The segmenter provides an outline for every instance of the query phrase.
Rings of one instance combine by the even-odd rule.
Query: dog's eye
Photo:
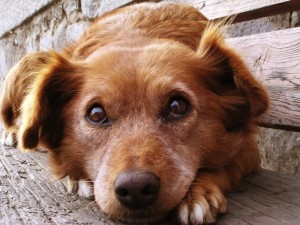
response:
[[[103,107],[97,104],[98,105],[94,105],[89,109],[87,114],[86,117],[89,122],[96,125],[101,125],[108,124],[109,122],[109,120]]]
[[[165,112],[164,118],[166,121],[175,119],[179,119],[184,116],[188,113],[190,109],[190,105],[188,101],[185,98],[181,97],[172,97],[168,103],[167,108]]]

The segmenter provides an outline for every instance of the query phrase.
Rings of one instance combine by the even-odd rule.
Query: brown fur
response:
[[[19,131],[19,148],[24,149],[33,149],[39,146],[49,149],[50,164],[54,175],[60,178],[68,176],[72,182],[81,180],[92,181],[96,200],[101,209],[111,217],[132,223],[145,223],[161,220],[173,212],[178,223],[183,224],[197,224],[213,222],[217,213],[226,212],[226,200],[223,193],[232,188],[243,176],[259,169],[259,155],[254,136],[256,132],[255,120],[268,108],[268,97],[263,87],[253,77],[240,57],[225,44],[218,30],[218,25],[209,23],[203,15],[190,6],[174,3],[146,3],[119,9],[101,16],[76,43],[71,44],[61,53],[51,52],[49,60],[45,66],[35,78],[30,91],[23,93],[26,97],[22,104],[22,125]],[[118,174],[131,170],[148,171],[160,177],[161,187],[157,200],[146,209],[134,210],[127,208],[120,204],[114,194],[114,183]],[[190,102],[191,108],[185,116],[177,120],[166,121],[164,117],[166,107],[172,96],[182,96]],[[109,125],[93,125],[86,120],[87,111],[95,103],[103,106],[110,121]],[[23,75],[25,71],[19,68],[18,73]],[[6,91],[4,98],[8,99]],[[16,101],[10,97],[9,101]]]
[[[30,90],[31,85],[34,79],[44,67],[48,62],[50,55],[48,52],[39,52],[35,53],[30,53],[25,56],[9,71],[3,84],[2,93],[0,101],[1,111],[1,119],[4,125],[4,130],[3,139],[5,139],[7,135],[11,135],[15,139],[16,134],[19,128],[20,124],[21,105],[25,97]],[[14,143],[17,140],[13,140]]]

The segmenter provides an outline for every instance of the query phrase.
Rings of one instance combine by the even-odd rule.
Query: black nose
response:
[[[131,172],[127,172],[120,174],[117,178],[115,182],[115,193],[117,198],[121,204],[130,208],[137,209],[144,208],[152,204],[157,198],[160,188],[160,178],[155,175],[149,172],[140,172],[135,171]]]

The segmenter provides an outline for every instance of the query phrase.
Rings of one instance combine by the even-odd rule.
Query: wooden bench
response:
[[[94,201],[80,198],[67,193],[64,181],[51,181],[51,176],[47,169],[47,164],[45,160],[46,154],[40,152],[24,154],[15,149],[1,146],[0,153],[0,224],[117,224],[102,214]],[[272,105],[270,111],[260,120],[260,125],[266,127],[296,131],[300,131],[300,27],[284,30],[227,39],[228,44],[237,49],[245,58],[250,68],[265,85],[271,95]],[[228,194],[229,200],[229,212],[219,218],[217,224],[225,224],[232,225],[237,224],[296,225],[300,225],[300,176],[293,176],[265,170],[262,172],[246,178],[236,190]],[[300,9],[300,0],[289,1],[285,0],[263,0],[259,1],[241,0],[224,1],[216,0],[203,1],[197,0],[185,0],[200,9],[209,19],[217,19],[231,15],[238,14],[234,22],[247,20]]]

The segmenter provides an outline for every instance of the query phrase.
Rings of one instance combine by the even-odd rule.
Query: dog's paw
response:
[[[9,146],[13,147],[16,146],[16,141],[14,132],[10,132],[4,131],[2,133],[1,141],[1,145]]]
[[[227,202],[223,194],[219,188],[215,185],[210,184],[208,185],[203,184],[203,187],[200,183],[192,186],[191,190],[189,191],[187,195],[180,204],[178,208],[177,215],[177,220],[179,224],[186,225],[194,225],[214,223],[218,213],[225,213],[227,206]]]
[[[82,180],[77,181],[72,179],[69,177],[67,177],[67,189],[69,193],[73,194],[77,194],[81,197],[88,198],[92,197],[94,193],[93,194],[93,189],[92,185],[90,181]]]
[[[78,182],[78,195],[82,197],[88,198],[92,196],[93,196],[93,188],[90,182],[91,181],[87,181],[81,180]]]

